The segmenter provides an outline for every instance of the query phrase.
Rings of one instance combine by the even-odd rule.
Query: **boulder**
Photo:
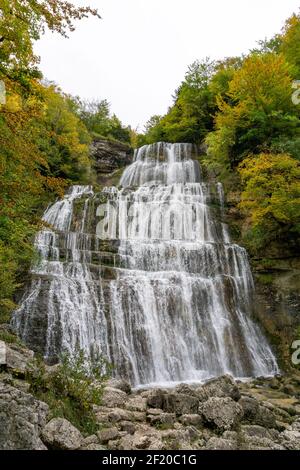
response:
[[[183,383],[181,383],[175,387],[175,393],[180,393],[193,396],[197,396],[197,392],[195,387],[192,387],[187,384]]]
[[[126,433],[130,434],[134,434],[136,429],[136,428],[135,424],[130,421],[121,421],[120,423],[119,421],[119,426],[122,431],[126,431]]]
[[[131,388],[130,384],[126,381],[122,379],[113,379],[115,378],[108,380],[105,385],[108,387],[121,390],[122,391],[128,394],[132,393],[131,392]]]
[[[248,397],[243,397],[238,401],[243,410],[244,416],[243,421],[247,422],[247,423],[259,425],[263,427],[270,428],[276,428],[276,417],[274,413],[270,409],[263,405],[260,405],[256,399]]]
[[[196,389],[196,393],[202,403],[211,397],[229,397],[236,401],[240,399],[241,395],[238,387],[233,378],[229,375],[224,375],[219,377],[211,379],[201,386]]]
[[[163,405],[162,407],[164,411],[175,413],[176,415],[191,414],[197,413],[199,404],[198,398],[189,395],[178,393],[168,393],[164,395]]]
[[[134,448],[139,449],[139,450],[146,449],[150,446],[152,442],[150,437],[148,436],[136,435],[133,440],[133,444]]]
[[[241,431],[242,431],[244,435],[251,437],[264,438],[270,439],[271,437],[270,432],[265,428],[261,426],[257,425],[244,425],[242,426],[241,427]]]
[[[146,411],[147,405],[147,399],[140,396],[136,396],[134,397],[130,397],[127,401],[125,405],[125,408],[131,411],[135,411],[142,412]]]
[[[255,399],[251,397],[245,396],[246,397],[242,397],[239,401],[240,406],[243,408],[244,417],[244,421],[253,422],[254,422],[259,410],[259,402]]]
[[[63,418],[54,418],[49,421],[43,429],[41,436],[43,441],[47,446],[49,448],[55,450],[72,450],[79,449],[83,441],[83,437],[79,430],[72,425],[69,421]]]
[[[18,346],[14,345],[9,345],[3,342],[2,343],[2,361],[3,365],[5,365],[8,370],[12,370],[14,374],[16,374],[21,377],[24,377],[29,364],[32,360],[34,356],[34,352],[28,349],[22,348]]]
[[[164,401],[164,397],[165,391],[164,391],[160,389],[154,389],[149,392],[147,390],[147,405],[152,408],[162,408]]]
[[[5,365],[6,363],[6,343],[4,341],[0,340],[0,366]]]
[[[211,437],[207,442],[205,448],[205,449],[210,450],[235,450],[237,449],[237,445],[236,441],[231,441],[233,440],[226,439],[219,437]]]
[[[133,442],[133,436],[131,435],[127,435],[123,437],[122,437],[119,442],[118,445],[118,449],[121,450],[132,450],[134,449]]]
[[[167,413],[163,412],[159,414],[148,414],[147,417],[147,421],[150,422],[151,425],[166,425],[170,426],[174,424],[176,417],[174,413]]]
[[[290,450],[300,450],[300,431],[296,430],[294,430],[290,427],[289,429],[282,432],[280,436],[280,441],[284,448]]]
[[[0,450],[46,450],[45,446],[39,437],[41,430],[46,423],[49,408],[47,404],[35,399],[32,395],[24,392],[7,384],[0,382]]]
[[[102,405],[111,408],[120,407],[124,406],[127,399],[127,395],[124,391],[110,387],[105,387],[103,392],[102,401]]]
[[[165,445],[162,441],[161,439],[157,438],[158,439],[153,438],[151,441],[150,445],[148,446],[148,450],[165,450]]]
[[[202,415],[205,422],[210,426],[216,428],[220,431],[231,430],[229,429],[235,428],[242,418],[243,416],[243,410],[241,406],[230,398],[228,396],[227,398],[211,397],[200,406],[199,411]]]
[[[94,443],[92,443],[86,446],[81,447],[80,450],[96,451],[100,451],[107,450],[107,448],[100,444]]]
[[[246,436],[243,443],[242,448],[244,450],[284,450],[284,447],[281,445],[276,443],[271,439],[263,437],[253,436]]]
[[[180,416],[179,420],[182,424],[186,426],[190,425],[195,426],[201,426],[202,424],[202,417],[198,414],[185,414]]]
[[[98,432],[97,435],[100,443],[103,444],[104,444],[111,440],[114,440],[120,437],[118,429],[116,427],[112,427],[110,428],[104,429]]]

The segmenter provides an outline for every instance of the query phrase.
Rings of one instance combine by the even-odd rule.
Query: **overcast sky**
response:
[[[96,98],[109,100],[112,109],[124,123],[141,128],[152,114],[165,114],[172,101],[172,94],[184,77],[188,65],[195,60],[209,56],[214,59],[238,55],[254,47],[257,40],[269,37],[280,31],[286,18],[298,10],[300,4],[299,0],[93,0],[73,0],[73,3],[98,7],[102,19],[89,18],[77,24],[76,32],[70,34],[69,39],[64,39],[55,34],[47,33],[36,45],[36,51],[41,57],[41,68],[46,78],[59,84],[66,92],[88,99]]]

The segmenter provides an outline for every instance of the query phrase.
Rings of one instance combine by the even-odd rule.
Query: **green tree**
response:
[[[165,116],[153,116],[146,126],[146,139],[149,144],[161,140],[173,142],[185,142],[200,143],[204,137],[213,127],[213,116],[216,106],[214,95],[210,89],[209,84],[216,64],[208,59],[201,61],[197,61],[190,65],[186,74],[185,79],[175,93],[173,105]]]
[[[71,2],[64,0],[0,0],[0,76],[7,77],[17,82],[26,87],[30,86],[30,79],[39,77],[40,73],[37,66],[39,59],[34,53],[33,48],[33,42],[39,39],[47,27],[51,31],[56,32],[66,37],[68,31],[74,31],[74,21],[79,20],[89,15],[89,14],[100,17],[97,11],[88,7],[76,7]]]
[[[119,119],[115,114],[111,115],[110,109],[110,105],[107,100],[94,100],[90,101],[79,102],[78,111],[77,111],[80,118],[87,128],[93,137],[99,137],[113,139],[121,141],[121,142],[130,143],[131,133],[130,127],[123,126],[123,125]]]
[[[252,248],[264,248],[268,242],[284,240],[289,243],[291,248],[297,249],[300,239],[300,163],[287,154],[281,154],[261,153],[257,155],[251,155],[244,159],[240,164],[238,170],[242,180],[243,188],[241,196],[240,208],[251,220],[251,229],[250,229]]]
[[[219,159],[225,164],[229,164],[233,167],[246,156],[250,153],[258,153],[267,148],[271,148],[273,143],[285,139],[291,139],[299,137],[299,109],[291,102],[291,93],[292,73],[291,68],[282,54],[252,54],[245,59],[241,68],[235,71],[229,84],[226,100],[221,97],[218,101],[219,109],[215,120],[216,128],[214,132],[207,137],[210,153],[214,158]]]

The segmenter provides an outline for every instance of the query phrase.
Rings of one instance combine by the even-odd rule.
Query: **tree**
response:
[[[295,248],[298,246],[300,235],[300,163],[287,154],[281,154],[261,153],[257,155],[251,155],[243,160],[238,169],[242,182],[244,188],[241,195],[240,209],[251,217],[251,229],[253,240],[258,248],[261,248],[271,241],[277,240],[278,241],[282,240],[289,241],[290,246]]]
[[[51,175],[57,177],[63,178],[75,182],[86,182],[91,173],[91,162],[89,156],[89,146],[91,139],[89,134],[84,124],[73,111],[73,102],[72,98],[64,94],[56,86],[52,85],[47,87],[43,87],[41,92],[44,104],[41,119],[35,124],[39,130],[39,137],[37,143],[40,149],[48,163],[47,168],[43,170],[43,174]]]
[[[126,143],[130,143],[130,128],[123,125],[119,119],[115,114],[111,115],[109,102],[106,100],[91,100],[91,101],[78,102],[78,115],[85,125],[93,137],[99,137],[118,140]]]
[[[68,1],[62,0],[0,0],[0,77],[5,83],[7,100],[5,104],[0,104],[0,307],[1,321],[7,321],[9,314],[14,307],[14,293],[24,280],[26,273],[35,254],[32,245],[33,236],[42,226],[40,217],[44,206],[52,198],[63,194],[65,188],[72,181],[83,181],[85,172],[90,169],[90,161],[88,157],[89,134],[83,124],[75,114],[76,103],[53,87],[43,86],[38,79],[42,76],[38,69],[38,59],[33,51],[33,42],[39,38],[46,28],[65,36],[74,29],[73,21],[90,15],[99,16],[97,12],[88,7],[78,8]]]
[[[37,66],[39,59],[34,53],[33,48],[33,42],[39,39],[47,27],[51,32],[57,32],[66,38],[67,32],[74,30],[74,21],[87,17],[89,15],[100,17],[97,10],[86,7],[76,7],[71,2],[64,0],[0,0],[0,76],[9,78],[26,87],[30,86],[30,79],[39,77],[40,75]]]
[[[207,139],[210,149],[210,153],[233,167],[246,156],[250,153],[258,153],[267,148],[271,148],[272,144],[283,138],[291,139],[299,135],[299,110],[293,104],[291,100],[291,90],[292,74],[291,67],[286,61],[282,54],[250,54],[244,61],[242,67],[235,71],[229,84],[227,93],[228,99],[224,100],[221,96],[218,100],[219,111],[215,119],[216,129]]]
[[[284,55],[286,59],[290,64],[294,66],[294,78],[299,80],[300,68],[300,14],[293,14],[286,22],[282,32],[280,50]]]
[[[213,128],[213,116],[216,106],[214,96],[209,87],[215,64],[207,58],[202,61],[197,61],[190,65],[182,83],[175,93],[173,106],[171,106],[167,114],[163,117],[153,116],[146,126],[146,139],[148,143],[164,140],[172,142],[185,142],[200,143],[205,135]]]

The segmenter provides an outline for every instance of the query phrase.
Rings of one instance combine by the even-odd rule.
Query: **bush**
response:
[[[104,382],[109,378],[111,367],[105,359],[99,355],[92,360],[88,359],[85,355],[83,351],[79,350],[73,357],[67,354],[62,355],[60,363],[49,370],[41,358],[36,358],[29,368],[27,375],[27,380],[30,384],[30,391],[39,399],[46,402],[49,406],[51,410],[52,417],[62,417],[68,420],[84,434],[93,434],[98,428],[93,409],[93,405],[100,405],[102,397]]]

